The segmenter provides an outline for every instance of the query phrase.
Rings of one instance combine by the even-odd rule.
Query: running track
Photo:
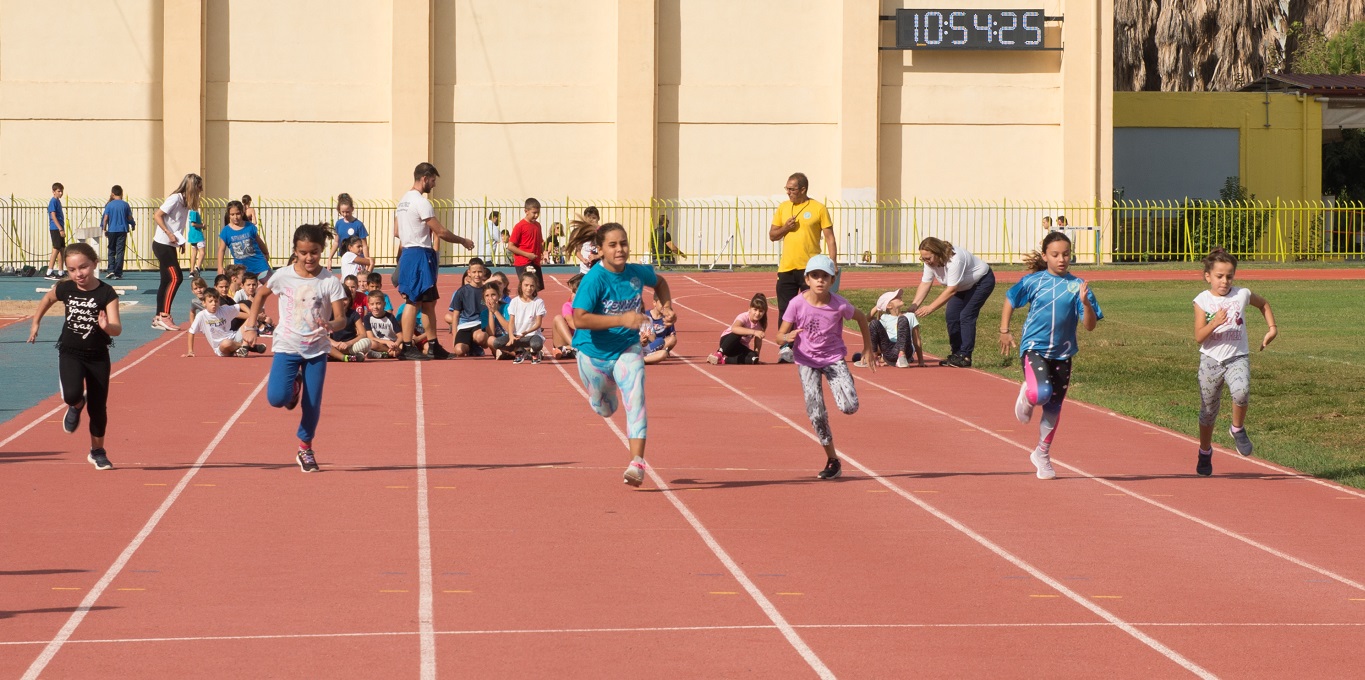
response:
[[[180,359],[183,337],[150,344],[119,363],[108,448],[118,470],[99,474],[84,461],[85,435],[65,436],[50,399],[0,427],[0,511],[6,517],[0,551],[0,675],[7,677],[618,677],[1320,677],[1353,675],[1365,633],[1365,494],[1220,450],[1213,479],[1193,476],[1190,439],[1075,402],[1066,407],[1054,451],[1058,480],[1037,481],[1027,457],[1037,431],[1012,419],[1015,385],[986,373],[938,368],[856,372],[863,407],[855,416],[832,416],[846,477],[833,483],[814,480],[823,458],[810,434],[792,366],[712,367],[699,362],[753,291],[771,289],[771,275],[670,276],[682,321],[680,360],[649,369],[651,479],[637,492],[618,481],[628,457],[618,427],[590,414],[571,364],[514,365],[483,360],[331,366],[318,451],[325,472],[305,477],[291,461],[296,414],[268,408],[261,393],[268,360]],[[567,294],[556,281],[545,296],[555,311]]]

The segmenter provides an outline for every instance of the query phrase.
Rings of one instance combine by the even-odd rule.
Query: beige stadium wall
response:
[[[429,159],[442,170],[437,198],[648,199],[779,199],[786,175],[799,169],[811,176],[813,196],[834,199],[1093,201],[1110,197],[1112,0],[958,0],[958,7],[1035,6],[1066,19],[1049,27],[1049,42],[1066,50],[1034,53],[878,51],[893,40],[891,22],[878,20],[904,3],[885,0],[581,0],[571,3],[482,0],[51,0],[0,0],[0,193],[42,199],[51,181],[64,181],[71,196],[99,198],[117,181],[133,196],[163,196],[185,172],[202,172],[213,196],[324,200],[344,190],[361,199],[393,200],[409,183],[412,165]]]

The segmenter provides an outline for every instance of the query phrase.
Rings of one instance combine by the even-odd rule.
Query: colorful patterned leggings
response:
[[[1201,403],[1199,422],[1201,426],[1209,427],[1214,424],[1220,410],[1222,390],[1225,383],[1228,388],[1234,402],[1237,406],[1245,408],[1249,401],[1249,386],[1250,378],[1248,357],[1244,355],[1221,362],[1202,354],[1198,376],[1201,394]]]
[[[618,385],[624,399],[627,423],[627,436],[631,439],[645,439],[647,430],[645,402],[643,352],[636,344],[614,359],[598,359],[581,352],[577,353],[577,362],[580,378],[588,393],[591,407],[600,416],[609,417],[617,411],[620,405],[617,394]]]
[[[823,446],[831,445],[833,441],[821,381],[822,377],[828,382],[837,407],[843,414],[853,414],[859,409],[859,402],[853,378],[846,362],[840,362],[820,368],[804,366],[798,366],[807,412],[818,439]]]
[[[1064,400],[1068,391],[1072,367],[1071,359],[1057,360],[1045,358],[1035,352],[1026,352],[1022,358],[1025,376],[1024,393],[1030,404],[1043,406],[1039,424],[1040,430],[1039,451],[1047,453],[1053,440]]]

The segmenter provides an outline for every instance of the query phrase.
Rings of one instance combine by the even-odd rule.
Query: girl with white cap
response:
[[[915,315],[907,311],[902,297],[902,288],[881,294],[871,314],[871,331],[872,349],[870,357],[855,358],[855,366],[864,367],[867,361],[880,361],[886,365],[894,365],[899,368],[910,367],[908,356],[917,354],[919,367],[925,367],[922,343],[919,330],[919,323]]]

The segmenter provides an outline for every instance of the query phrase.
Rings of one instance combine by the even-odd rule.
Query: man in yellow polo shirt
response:
[[[788,199],[777,208],[769,234],[771,241],[783,241],[776,290],[779,309],[779,323],[790,301],[807,287],[804,281],[804,270],[810,258],[821,253],[821,240],[822,236],[829,257],[834,261],[837,275],[838,269],[837,245],[832,223],[825,206],[808,197],[809,182],[806,174],[798,172],[790,175],[785,187]],[[779,349],[779,363],[792,363],[792,350],[788,344]]]

